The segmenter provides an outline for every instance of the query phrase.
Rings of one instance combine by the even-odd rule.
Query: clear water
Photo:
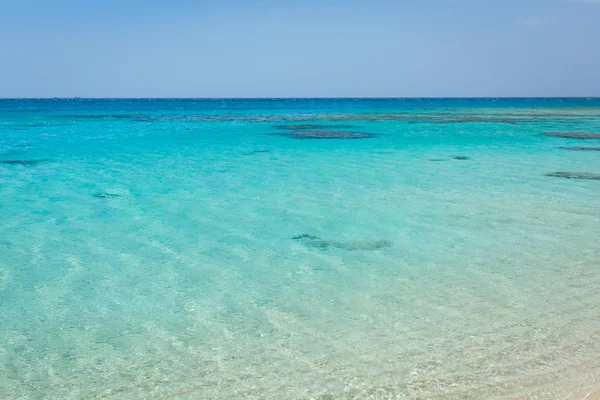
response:
[[[600,384],[600,182],[544,176],[557,171],[600,173],[600,152],[564,150],[560,146],[600,146],[600,141],[543,136],[543,131],[600,132],[600,99],[341,100],[0,100],[0,399],[149,399],[254,398],[288,399],[329,398],[564,398]],[[279,135],[278,125],[353,125],[339,130],[375,134],[369,139],[301,139]],[[301,234],[320,238],[292,239]]]

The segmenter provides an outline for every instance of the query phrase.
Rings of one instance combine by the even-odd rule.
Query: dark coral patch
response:
[[[50,160],[44,159],[32,159],[28,160],[18,159],[13,159],[11,160],[0,160],[0,164],[11,165],[22,165],[26,166],[35,165],[49,161]]]
[[[545,132],[544,135],[546,136],[566,138],[577,139],[600,139],[600,133],[578,132]]]
[[[382,240],[366,241],[362,240],[352,241],[345,241],[325,240],[313,235],[307,234],[302,234],[292,237],[292,239],[302,241],[307,246],[321,250],[327,250],[335,248],[346,250],[380,250],[386,248],[391,247],[392,243],[386,240]]]
[[[102,192],[100,192],[95,194],[94,193],[93,197],[103,199],[108,199],[121,197],[121,195],[116,193]]]
[[[376,136],[368,133],[351,132],[332,130],[301,130],[299,131],[292,131],[283,133],[279,133],[276,135],[284,136],[297,139],[361,139],[372,138]]]
[[[327,250],[331,248],[336,248],[346,250],[379,250],[391,247],[392,243],[386,240],[366,241],[342,241],[320,240],[313,240],[308,242],[307,241],[307,245],[322,250]]]
[[[571,172],[552,172],[545,175],[551,177],[556,177],[569,179],[586,180],[600,180],[600,174],[589,173]]]
[[[573,151],[600,151],[600,147],[560,147],[560,149],[568,150]]]
[[[294,240],[306,240],[304,239],[312,240],[316,240],[321,239],[318,237],[313,235],[307,234],[301,234],[293,237],[291,238]]]

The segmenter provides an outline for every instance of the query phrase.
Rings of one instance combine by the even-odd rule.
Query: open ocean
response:
[[[492,399],[580,399],[588,388],[600,386],[600,151],[600,99],[427,99],[73,100],[0,100],[0,399]]]

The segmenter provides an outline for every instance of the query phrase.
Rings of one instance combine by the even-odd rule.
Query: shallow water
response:
[[[600,132],[600,99],[367,100],[0,100],[0,399],[136,399],[261,398],[283,399],[332,398],[562,398],[600,384],[600,181],[585,179],[564,179],[553,172],[600,175],[600,153],[592,151],[569,151],[560,147],[582,147],[582,139],[547,136],[546,132]],[[284,125],[366,133],[369,138],[296,138]],[[586,139],[584,146],[598,147],[600,140]]]

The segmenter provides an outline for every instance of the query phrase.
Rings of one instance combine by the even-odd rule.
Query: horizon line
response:
[[[434,100],[455,99],[552,99],[600,99],[600,95],[592,96],[463,96],[428,96],[420,97],[416,96],[402,97],[379,96],[356,97],[254,97],[81,97],[77,96],[63,97],[0,97],[0,100],[367,100],[371,99],[376,100],[415,100],[430,99]]]

